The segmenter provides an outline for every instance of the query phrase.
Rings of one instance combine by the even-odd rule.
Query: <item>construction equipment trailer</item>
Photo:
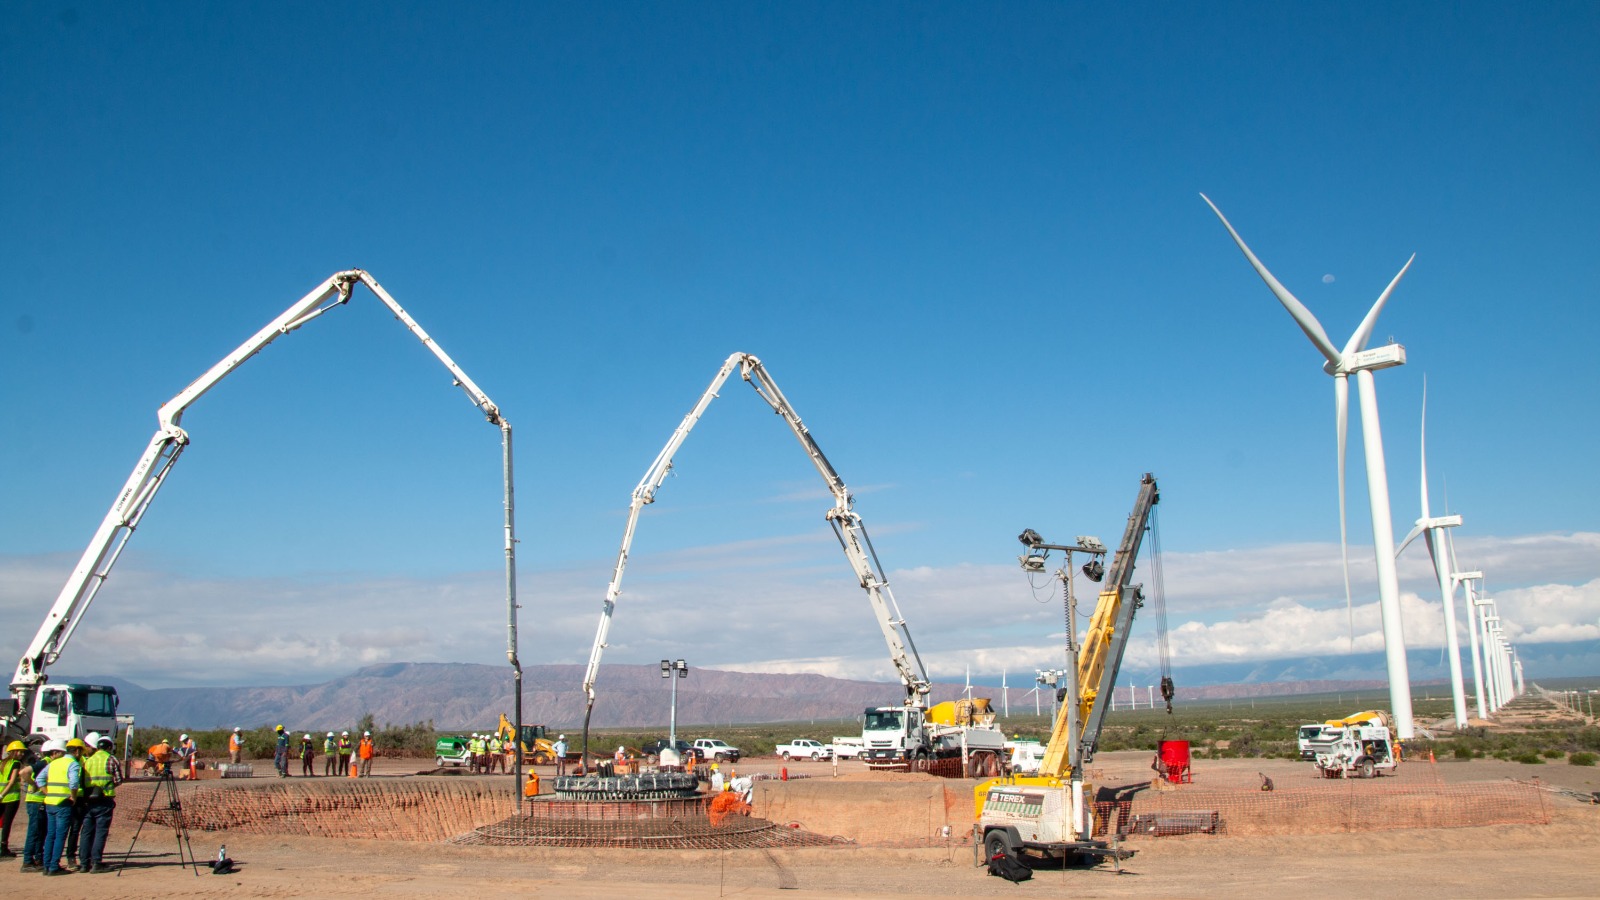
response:
[[[629,512],[613,575],[608,586],[582,687],[587,699],[584,726],[584,755],[588,758],[589,724],[595,702],[595,684],[625,572],[640,513],[651,502],[672,468],[673,458],[728,378],[735,370],[790,428],[831,492],[835,503],[825,514],[861,586],[865,591],[904,689],[903,709],[925,712],[930,684],[906,623],[896,603],[860,516],[853,510],[854,498],[794,409],[756,356],[740,352],[728,356],[698,401],[675,430],[632,492]]]
[[[1066,679],[1065,696],[1037,776],[1008,775],[981,783],[975,789],[974,847],[986,861],[999,854],[1014,858],[1023,853],[1075,859],[1129,855],[1095,838],[1089,786],[1084,782],[1084,769],[1093,758],[1136,612],[1145,601],[1141,585],[1131,585],[1136,559],[1160,492],[1153,474],[1144,474],[1123,537],[1108,569],[1100,561],[1106,548],[1093,538],[1080,537],[1077,545],[1046,544],[1031,528],[1020,537],[1029,551],[1022,559],[1024,570],[1043,571],[1043,558],[1051,550],[1066,551],[1068,560],[1058,576],[1068,583],[1068,667],[1077,677]],[[1072,552],[1088,553],[1091,558],[1083,569],[1092,579],[1099,573],[1105,581],[1081,648],[1076,646],[1076,616],[1070,588]],[[1163,684],[1163,695],[1171,695],[1171,684]]]
[[[511,426],[491,400],[367,271],[353,269],[335,273],[203,374],[158,410],[158,427],[19,662],[12,679],[10,708],[0,720],[5,743],[15,739],[34,742],[83,736],[93,730],[106,735],[117,731],[118,695],[112,686],[76,684],[48,684],[47,671],[57,660],[191,437],[179,424],[188,407],[271,342],[350,300],[354,285],[363,284],[444,364],[470,401],[501,432],[505,486],[504,529],[508,606],[512,615],[508,655],[515,666],[515,584]]]

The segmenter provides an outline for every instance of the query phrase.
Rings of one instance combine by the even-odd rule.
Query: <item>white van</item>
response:
[[[837,759],[847,759],[858,758],[863,754],[865,747],[863,739],[858,737],[833,737],[831,744],[833,756]]]

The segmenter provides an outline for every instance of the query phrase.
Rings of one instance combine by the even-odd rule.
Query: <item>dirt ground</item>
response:
[[[1402,765],[1395,783],[1428,779],[1454,784],[1527,780],[1537,774],[1547,786],[1549,824],[1268,836],[1197,835],[1129,840],[1138,854],[1120,868],[1040,869],[1032,881],[1016,885],[985,875],[961,833],[940,845],[915,849],[872,848],[859,843],[805,850],[651,851],[493,847],[190,831],[190,846],[202,860],[214,857],[222,842],[239,872],[225,877],[179,867],[178,840],[171,829],[146,826],[121,874],[69,876],[42,883],[36,873],[21,874],[12,858],[0,865],[0,896],[103,897],[182,897],[227,894],[246,897],[344,896],[374,894],[403,897],[485,896],[491,893],[583,898],[828,897],[1140,896],[1167,897],[1310,894],[1320,898],[1369,897],[1378,891],[1422,898],[1585,897],[1600,896],[1600,808],[1563,793],[1600,791],[1597,769],[1556,764],[1537,766],[1480,761]],[[1196,782],[1209,788],[1256,786],[1264,773],[1282,788],[1311,786],[1310,765],[1281,760],[1201,760],[1196,762]],[[1104,783],[1147,779],[1148,753],[1103,754],[1094,765]],[[893,776],[863,773],[853,762],[840,765],[836,788],[880,803]],[[132,839],[133,810],[119,807],[106,858],[119,860]],[[789,763],[790,774],[835,781],[831,763]],[[418,769],[416,762],[384,760],[377,774],[397,780]],[[781,761],[760,759],[735,767],[744,773],[780,770]],[[918,816],[922,811],[877,808],[864,820]],[[200,783],[200,790],[245,788],[249,781]],[[914,806],[924,792],[914,781],[904,791]]]

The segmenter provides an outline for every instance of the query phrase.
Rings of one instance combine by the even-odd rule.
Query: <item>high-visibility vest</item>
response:
[[[370,739],[363,739],[359,746],[359,757],[364,760],[373,758],[374,745]]]
[[[332,737],[324,740],[324,751],[325,755],[336,755],[338,747],[337,743]]]
[[[71,795],[70,784],[70,769],[77,761],[70,756],[64,755],[50,761],[46,769],[46,783],[43,802],[48,806],[59,806],[66,802]]]
[[[0,766],[0,784],[8,782],[19,765],[19,761],[14,759],[7,759]],[[19,801],[21,797],[21,786],[13,786],[8,792],[0,796],[0,803],[10,803]]]
[[[351,743],[349,739],[341,737],[338,743],[339,752],[342,754],[348,755],[351,749]]]
[[[38,771],[38,763],[28,769],[29,775],[24,780],[24,798],[26,803],[44,803],[44,791],[37,786],[35,779]]]
[[[242,750],[242,743],[238,734],[234,734],[230,736],[230,751],[236,752]]]
[[[83,776],[89,787],[100,789],[100,795],[106,798],[115,798],[115,786],[110,769],[110,754],[99,751],[81,761]]]

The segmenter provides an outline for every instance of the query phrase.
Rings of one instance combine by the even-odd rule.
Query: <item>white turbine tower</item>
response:
[[[1350,604],[1345,487],[1345,467],[1349,398],[1348,377],[1354,372],[1358,385],[1381,614],[1392,708],[1398,740],[1413,739],[1414,735],[1410,687],[1399,598],[1394,539],[1373,371],[1405,364],[1404,346],[1394,343],[1371,350],[1365,348],[1381,310],[1414,259],[1414,254],[1387,286],[1343,348],[1336,348],[1312,313],[1267,270],[1211,200],[1202,194],[1259,276],[1326,359],[1324,371],[1334,377],[1336,414],[1341,545],[1344,560],[1347,600]]]
[[[1462,518],[1458,515],[1448,515],[1436,518],[1431,516],[1426,463],[1426,382],[1424,381],[1421,436],[1421,515],[1414,527],[1402,542],[1396,557],[1419,535],[1423,536],[1434,567],[1442,598],[1454,713],[1456,730],[1460,731],[1468,725],[1464,686],[1460,661],[1455,608],[1455,583],[1452,579],[1452,566],[1446,556],[1445,529],[1462,525]]]
[[[1475,698],[1479,719],[1487,719],[1488,712],[1486,706],[1483,668],[1480,662],[1479,632],[1476,623],[1476,615],[1474,603],[1476,595],[1475,582],[1482,583],[1483,572],[1474,570],[1465,572],[1453,570],[1452,581],[1456,584],[1464,584],[1469,638],[1475,684]],[[1449,545],[1452,570],[1457,565],[1453,545],[1447,536]]]

